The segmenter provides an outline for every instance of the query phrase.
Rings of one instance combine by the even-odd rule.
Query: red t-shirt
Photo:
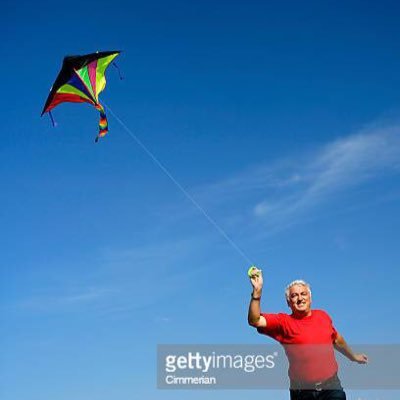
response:
[[[334,353],[333,343],[337,336],[337,332],[332,323],[332,320],[326,312],[321,310],[312,310],[312,314],[307,317],[298,318],[284,313],[274,314],[261,314],[267,319],[267,326],[262,328],[258,328],[258,332],[272,337],[283,345],[289,361],[289,377],[294,380],[305,382],[318,382],[323,381],[331,377],[337,372],[338,368]]]

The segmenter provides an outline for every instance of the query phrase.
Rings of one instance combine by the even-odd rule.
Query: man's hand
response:
[[[360,364],[364,364],[368,363],[368,359],[367,355],[363,354],[354,354],[353,359],[352,361],[356,362]]]
[[[253,295],[256,297],[262,296],[261,295],[263,284],[263,282],[262,271],[256,268],[254,268],[251,273],[250,281],[252,285],[253,289]]]

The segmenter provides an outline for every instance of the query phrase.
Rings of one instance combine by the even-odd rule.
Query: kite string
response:
[[[103,102],[103,104],[113,117],[136,142],[141,148],[152,160],[165,174],[185,196],[203,215],[216,229],[235,250],[243,257],[245,261],[251,265],[253,265],[250,259],[246,254],[230,237],[224,230],[206,211],[192,196],[174,177],[164,165],[144,144],[131,130],[112,110],[107,104]]]

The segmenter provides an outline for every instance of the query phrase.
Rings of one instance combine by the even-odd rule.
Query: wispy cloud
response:
[[[17,303],[15,307],[20,310],[24,310],[36,312],[40,312],[65,311],[72,310],[83,307],[90,307],[100,302],[109,301],[110,297],[115,296],[118,292],[118,290],[101,287],[89,287],[85,288],[75,289],[67,288],[60,289],[56,292],[53,290],[47,289],[47,293],[34,295]]]
[[[309,205],[327,195],[347,187],[369,180],[380,174],[398,170],[400,165],[400,129],[396,127],[361,133],[341,139],[327,145],[318,152],[313,160],[309,161],[299,172],[299,176],[304,178],[306,185],[294,207]]]
[[[136,245],[130,248],[122,247],[115,247],[102,250],[89,264],[95,265],[87,275],[80,273],[78,277],[75,270],[66,275],[55,284],[45,282],[32,293],[8,306],[8,310],[33,313],[91,312],[103,316],[110,315],[119,316],[130,315],[133,311],[147,307],[154,304],[160,304],[179,289],[187,286],[188,282],[193,282],[207,264],[204,260],[209,254],[203,250],[207,242],[202,237],[193,237],[189,239],[161,239],[154,242],[141,245]],[[154,319],[154,323],[165,323],[169,321],[169,316],[159,316]],[[196,258],[197,268],[192,268],[192,257]]]
[[[197,189],[196,194],[201,201],[223,218],[225,224],[232,223],[231,229],[238,224],[243,227],[258,223],[265,223],[271,226],[284,225],[289,221],[293,222],[296,218],[302,216],[319,205],[361,184],[370,182],[379,177],[400,172],[400,125],[373,127],[336,140],[306,154],[293,154],[288,158],[278,160],[273,163],[254,167],[221,182]],[[230,217],[229,213],[235,217]]]

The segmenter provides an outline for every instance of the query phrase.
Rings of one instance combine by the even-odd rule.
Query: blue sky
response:
[[[399,277],[398,231],[400,227],[400,104],[399,7],[397,2],[285,2],[231,1],[109,2],[58,3],[50,2],[21,2],[4,5],[0,18],[2,62],[0,172],[2,187],[0,198],[1,238],[1,290],[2,396],[5,400],[128,399],[143,396],[153,399],[238,399],[250,394],[239,391],[197,392],[169,392],[156,390],[156,346],[160,343],[262,343],[269,339],[257,335],[245,324],[250,288],[246,278],[248,262],[232,247],[110,114],[110,134],[95,146],[98,113],[88,105],[64,104],[54,110],[57,128],[39,114],[64,55],[119,49],[124,50],[118,60],[125,79],[120,81],[114,69],[107,71],[108,85],[101,98],[254,263],[263,269],[266,281],[263,308],[270,311],[286,311],[282,288],[292,279],[303,278],[312,283],[314,307],[327,309],[341,333],[352,343],[397,343],[399,331],[396,296]],[[361,392],[362,399],[395,399],[396,393]],[[287,399],[287,392],[259,392],[264,398]]]

